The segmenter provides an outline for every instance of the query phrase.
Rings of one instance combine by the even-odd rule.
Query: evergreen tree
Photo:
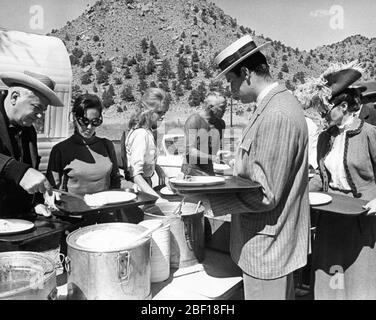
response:
[[[101,60],[102,59],[98,59],[96,62],[95,67],[98,71],[101,70],[102,70],[103,66],[103,64]]]
[[[89,53],[87,53],[82,59],[81,63],[81,67],[85,67],[91,63],[93,60],[94,62],[92,55]]]
[[[132,86],[128,85],[122,90],[121,95],[121,99],[127,102],[131,102],[135,101],[135,98],[133,94],[133,90]]]
[[[149,46],[148,45],[147,39],[145,38],[143,38],[141,42],[141,48],[143,53],[145,54],[147,51]]]
[[[108,81],[108,73],[107,73],[102,70],[101,70],[99,71],[98,72],[96,78],[97,79],[97,83],[100,84],[104,83]]]
[[[77,47],[76,47],[72,50],[72,54],[78,58],[79,59],[83,56],[84,52],[82,51],[83,50]]]
[[[110,89],[112,86],[111,84],[110,87],[109,86],[108,90],[105,90],[102,95],[102,103],[104,107],[104,108],[108,108],[114,104],[114,98],[113,87],[112,90]]]
[[[159,87],[160,88],[166,92],[170,92],[170,88],[169,85],[168,80],[164,80],[160,82]]]
[[[81,76],[81,82],[83,85],[87,85],[91,83],[92,82],[91,75],[92,77],[92,73],[90,70],[86,72]]]
[[[122,59],[122,63],[121,68],[126,68],[128,60],[128,57],[126,56],[125,55]]]
[[[191,107],[195,107],[200,105],[200,103],[201,103],[199,94],[196,89],[193,89],[190,94],[188,98],[188,103]]]
[[[154,45],[153,41],[150,41],[149,50],[149,54],[155,58],[156,59],[160,58],[159,57],[159,53],[157,49]]]
[[[205,98],[207,93],[206,85],[202,80],[197,88],[197,91],[199,95],[200,101],[203,102]]]
[[[281,68],[281,71],[287,73],[289,72],[289,69],[287,64],[285,63],[284,63]]]
[[[200,60],[198,54],[198,53],[195,49],[192,54],[192,62],[199,62]]]
[[[185,82],[185,87],[184,85],[185,90],[189,90],[188,91],[192,90],[192,84],[190,78],[187,78]]]
[[[111,74],[113,71],[112,65],[111,61],[107,60],[104,63],[104,71],[109,74]]]
[[[156,66],[153,60],[149,60],[146,66],[146,70],[145,71],[146,75],[150,75],[153,74],[156,68]]]
[[[121,85],[123,83],[121,78],[120,77],[116,77],[114,80],[115,84],[117,85]]]
[[[174,90],[175,92],[176,97],[178,98],[184,96],[184,93],[181,83],[178,83],[175,88]]]
[[[124,73],[124,77],[127,79],[131,79],[132,77],[132,75],[130,71],[130,67],[129,69],[128,65],[125,69]]]
[[[167,58],[163,60],[162,63],[160,72],[158,74],[158,80],[161,82],[166,79],[170,78],[171,72],[172,72],[170,64],[168,59]]]
[[[141,80],[139,83],[138,89],[141,94],[142,94],[148,89],[148,85],[146,81],[145,80]]]
[[[70,62],[72,66],[75,65],[79,65],[80,61],[79,58],[78,58],[74,55],[72,54],[68,57],[70,58]]]
[[[185,53],[187,54],[191,54],[192,52],[191,47],[188,45],[186,45],[185,48]]]

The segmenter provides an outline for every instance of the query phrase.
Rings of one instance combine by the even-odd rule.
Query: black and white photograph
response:
[[[139,300],[130,312],[136,318],[225,317],[238,318],[245,300],[376,300],[376,17],[376,2],[372,0],[40,0],[2,0],[0,14],[0,300]]]

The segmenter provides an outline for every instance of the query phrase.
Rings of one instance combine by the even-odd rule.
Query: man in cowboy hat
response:
[[[292,273],[306,264],[309,251],[309,232],[310,228],[308,192],[308,136],[307,127],[301,106],[285,86],[273,81],[265,56],[259,50],[267,44],[257,47],[250,36],[246,35],[233,43],[216,56],[215,60],[221,71],[218,77],[225,76],[231,87],[233,94],[237,95],[243,103],[257,102],[257,107],[244,131],[236,154],[234,171],[236,175],[259,183],[261,187],[248,192],[208,196],[214,215],[232,213],[231,230],[231,255],[233,259],[243,271],[243,278],[245,299],[294,299],[293,277]]]
[[[22,72],[0,72],[0,78],[4,84],[8,86],[8,91],[3,91],[0,97],[0,216],[4,217],[28,214],[35,204],[35,194],[47,191],[51,194],[51,187],[45,176],[38,171],[39,159],[37,148],[37,135],[33,123],[42,116],[48,105],[64,106],[53,90],[55,84],[48,76],[26,71]]]

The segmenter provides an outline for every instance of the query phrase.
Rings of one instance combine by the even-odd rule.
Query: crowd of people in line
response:
[[[354,63],[334,64],[318,77],[308,79],[293,92],[272,78],[266,57],[260,50],[270,43],[257,46],[250,36],[246,35],[231,44],[216,56],[215,61],[220,71],[215,80],[225,77],[233,93],[245,104],[256,103],[256,107],[243,131],[232,163],[233,174],[259,183],[261,187],[245,193],[207,194],[205,204],[214,216],[232,213],[231,228],[231,257],[243,272],[244,299],[294,299],[293,272],[307,266],[307,257],[312,253],[312,285],[315,299],[376,299],[376,221],[374,217],[376,210],[376,113],[373,103],[376,93],[363,94],[366,88],[355,83],[362,77],[362,69]],[[151,178],[156,173],[165,184],[169,183],[165,173],[157,164],[156,130],[168,110],[165,92],[158,88],[150,88],[144,93],[130,119],[121,139],[124,168],[124,175],[120,174],[114,145],[111,141],[96,135],[96,129],[103,121],[101,100],[94,94],[82,94],[75,99],[71,110],[74,132],[72,136],[52,147],[46,175],[38,171],[37,135],[32,124],[41,117],[48,105],[64,107],[54,91],[54,82],[47,76],[27,71],[0,73],[0,78],[9,88],[1,94],[0,107],[0,217],[12,217],[35,210],[39,214],[50,215],[50,208],[44,204],[43,193],[46,198],[55,196],[52,188],[82,195],[118,188],[139,190],[157,196],[157,203],[166,201],[153,187]],[[186,145],[182,171],[186,175],[214,175],[213,163],[221,160],[218,154],[226,125],[223,118],[228,103],[222,93],[210,92],[199,112],[189,115],[184,127]],[[308,191],[324,191],[367,200],[367,215],[345,216],[338,214],[315,214],[310,211]],[[334,265],[341,267],[344,285],[340,288],[331,286]],[[120,212],[117,221],[134,222],[134,216],[142,216],[138,207],[132,212]],[[203,140],[201,131],[210,132],[210,139]],[[101,218],[101,222],[113,219],[109,216]],[[315,237],[310,233],[315,226]]]

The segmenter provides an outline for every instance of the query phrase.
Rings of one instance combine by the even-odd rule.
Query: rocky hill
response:
[[[71,56],[74,78],[74,93],[81,91],[96,92],[102,96],[109,116],[122,118],[125,110],[130,110],[145,89],[150,86],[159,86],[169,92],[172,109],[178,112],[188,111],[198,105],[207,91],[217,89],[227,92],[225,83],[213,83],[213,57],[229,43],[246,34],[251,34],[258,45],[271,40],[271,45],[264,50],[270,64],[272,72],[277,79],[286,81],[288,87],[292,88],[303,81],[305,76],[318,76],[331,61],[340,61],[357,59],[368,68],[363,80],[375,78],[375,60],[374,56],[376,39],[370,39],[360,36],[353,36],[341,42],[306,52],[286,46],[282,43],[256,34],[252,29],[238,25],[236,19],[227,15],[215,5],[204,0],[100,0],[76,19],[69,22],[59,30],[53,30],[50,34],[61,38],[65,43]],[[235,102],[235,112],[240,116],[247,107]]]

